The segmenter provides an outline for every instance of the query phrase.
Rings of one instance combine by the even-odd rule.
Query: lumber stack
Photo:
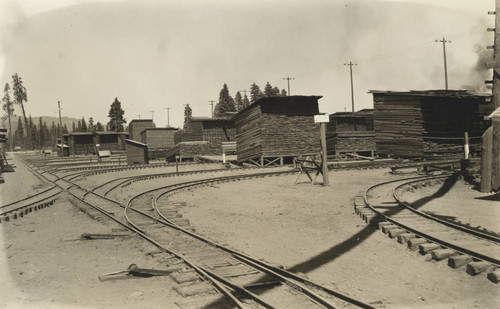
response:
[[[439,91],[382,92],[372,91],[374,100],[374,119],[376,150],[378,155],[391,155],[405,157],[422,157],[440,153],[456,153],[462,151],[457,145],[463,145],[464,132],[469,132],[469,136],[480,136],[486,127],[483,117],[492,107],[487,95],[478,95],[465,91],[441,90]]]
[[[262,98],[240,112],[235,116],[238,162],[244,162],[252,159],[264,157],[289,157],[320,152],[319,124],[314,123],[314,115],[318,114],[318,96],[290,96],[288,97],[276,97]]]

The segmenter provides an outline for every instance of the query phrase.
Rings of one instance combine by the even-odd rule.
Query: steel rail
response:
[[[399,204],[405,207],[405,208],[418,215],[437,222],[447,226],[467,233],[472,235],[492,241],[496,243],[500,243],[500,237],[484,233],[450,222],[441,219],[431,215],[427,214],[412,207],[410,203],[404,202],[397,192],[401,190],[404,187],[414,183],[418,183],[420,181],[416,181],[412,181],[408,183],[400,185],[393,190],[393,196]]]
[[[411,178],[389,181],[377,184],[365,190],[364,194],[364,198],[366,206],[379,216],[385,220],[399,227],[415,234],[423,238],[436,243],[442,246],[450,248],[460,253],[472,256],[480,260],[486,261],[500,268],[500,260],[495,258],[490,257],[474,251],[455,245],[449,242],[445,241],[421,231],[417,230],[399,222],[387,216],[375,209],[373,205],[368,202],[367,195],[368,191],[380,186],[385,185],[396,182],[407,180],[414,180],[419,177],[411,177]],[[422,176],[421,181],[425,180],[429,180],[438,178],[445,177],[444,175],[439,175],[435,176],[423,177]],[[450,177],[453,175],[448,175],[446,176]]]
[[[53,185],[55,186],[52,186],[43,191],[39,192],[34,195],[30,196],[27,197],[10,203],[0,206],[0,209],[22,202],[35,197],[39,195],[43,194],[57,187],[57,185]]]

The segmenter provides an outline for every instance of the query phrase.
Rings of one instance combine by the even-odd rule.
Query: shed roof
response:
[[[491,97],[491,95],[486,93],[480,93],[467,90],[421,90],[399,91],[377,90],[369,90],[368,93],[377,94],[400,96],[430,97],[440,97],[461,98],[465,97],[474,98],[480,98],[478,97],[484,98]]]
[[[125,138],[125,142],[128,144],[145,148],[149,146],[148,145],[134,140],[126,139]]]
[[[491,113],[488,117],[490,119],[499,119],[500,117],[500,108],[499,106],[496,110]]]
[[[130,123],[133,122],[153,122],[153,120],[151,119],[134,119],[130,121]]]
[[[238,115],[242,113],[244,111],[254,107],[254,106],[259,105],[282,102],[285,103],[293,103],[304,99],[308,99],[312,98],[317,100],[323,97],[321,96],[308,96],[294,95],[296,96],[270,97],[265,97],[258,100],[254,102],[248,106],[238,112],[239,113],[232,117],[234,118],[239,116]]]

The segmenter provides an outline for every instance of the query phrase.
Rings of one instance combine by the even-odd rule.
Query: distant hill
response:
[[[38,126],[39,122],[39,118],[42,118],[42,123],[44,120],[49,128],[52,124],[53,121],[56,126],[59,122],[59,118],[57,117],[46,116],[42,116],[40,117],[32,117],[34,124]],[[65,124],[70,132],[72,129],[72,123],[75,122],[75,126],[81,119],[82,118],[79,119],[67,117],[62,117],[61,120],[62,118],[63,127]],[[17,124],[19,117],[15,117],[11,119],[12,123],[12,130],[15,131],[17,127]],[[3,127],[7,128],[8,130],[8,121],[7,119],[3,121]],[[88,126],[88,119],[84,119],[87,123]],[[21,121],[22,119],[22,115],[21,117]]]

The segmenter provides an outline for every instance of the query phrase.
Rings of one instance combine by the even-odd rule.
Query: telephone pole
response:
[[[172,108],[168,107],[167,108],[163,108],[167,110],[167,127],[170,127],[169,122],[169,110]]]
[[[137,115],[138,118],[141,119],[141,115]]]
[[[214,103],[217,101],[211,100],[207,102],[209,102],[210,103],[211,107],[211,116],[213,119],[214,115]]]
[[[59,110],[59,126],[60,128],[59,133],[61,137],[61,153],[63,153],[64,147],[63,148],[64,143],[62,137],[62,127],[61,110],[61,101],[57,101],[57,106]]]
[[[154,110],[149,111],[151,112],[152,116],[152,120],[154,121]]]
[[[353,115],[355,111],[354,104],[354,99],[353,82],[352,67],[355,66],[357,66],[357,64],[352,63],[352,61],[348,62],[350,63],[346,63],[343,65],[349,66],[350,70],[350,76],[351,88],[351,92],[352,110]]]
[[[290,80],[294,80],[296,78],[292,78],[288,76],[285,78],[283,78],[283,80],[287,80],[288,88],[288,96],[290,96]]]
[[[449,40],[447,41],[444,36],[442,40],[435,40],[435,42],[441,42],[443,45],[443,49],[444,65],[445,83],[445,89],[448,90],[448,85],[447,68],[446,51],[446,43],[451,43],[451,41]]]

